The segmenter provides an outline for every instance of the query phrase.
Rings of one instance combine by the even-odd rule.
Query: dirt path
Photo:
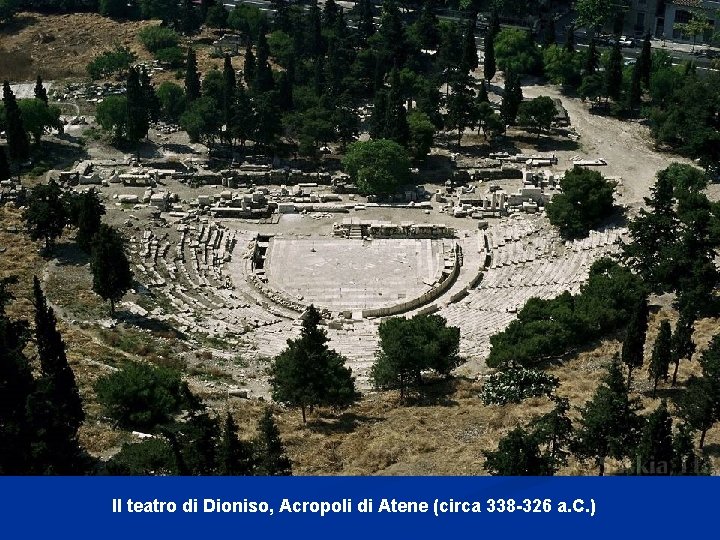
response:
[[[659,152],[653,149],[652,138],[648,127],[637,122],[621,121],[613,118],[590,114],[588,106],[580,100],[562,95],[557,87],[547,85],[543,86],[525,86],[522,90],[525,98],[532,98],[543,95],[561,99],[570,117],[572,126],[580,136],[580,149],[557,152],[561,164],[569,165],[569,160],[576,155],[592,159],[603,158],[608,162],[608,166],[599,168],[604,175],[623,177],[623,186],[619,191],[622,195],[625,203],[630,205],[642,203],[643,197],[648,196],[650,187],[654,184],[656,173],[674,162],[691,163],[691,161],[673,154]]]

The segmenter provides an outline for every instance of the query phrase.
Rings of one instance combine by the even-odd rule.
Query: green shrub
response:
[[[175,31],[168,28],[157,26],[153,26],[151,27],[147,27],[141,30],[138,35],[138,39],[141,43],[149,52],[154,53],[162,49],[176,47],[179,42],[179,36]]]
[[[100,378],[95,386],[98,400],[103,407],[106,415],[113,419],[119,426],[130,429],[151,429],[170,420],[173,414],[177,413],[187,401],[188,392],[186,384],[182,382],[178,372],[170,369],[139,363],[130,363],[121,370]]]
[[[480,396],[485,405],[502,405],[510,403],[518,403],[530,397],[551,396],[560,383],[558,379],[540,370],[519,368],[512,368],[492,375],[483,386]]]
[[[178,68],[183,66],[185,61],[185,55],[179,47],[175,46],[159,49],[154,54],[155,58],[160,62],[166,64],[171,68]]]

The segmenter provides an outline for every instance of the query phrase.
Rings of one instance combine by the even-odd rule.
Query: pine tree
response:
[[[224,428],[218,450],[218,456],[219,474],[225,476],[247,476],[252,474],[253,470],[253,458],[251,445],[239,439],[238,426],[229,411],[226,416]]]
[[[485,460],[485,467],[492,475],[507,476],[546,476],[554,474],[550,460],[541,454],[536,436],[526,432],[522,427],[517,427],[500,440],[496,451],[484,451]]]
[[[370,0],[359,0],[356,5],[359,12],[358,31],[358,39],[361,47],[365,47],[367,44],[367,40],[375,33],[375,29],[373,17],[373,8]]]
[[[557,471],[560,467],[567,464],[568,453],[567,448],[572,439],[572,423],[567,414],[569,410],[569,401],[565,398],[553,398],[555,405],[551,411],[533,420],[531,424],[533,434],[541,445],[545,445],[545,456],[551,465],[553,470]]]
[[[632,373],[634,369],[642,367],[644,359],[644,347],[648,323],[648,317],[649,313],[647,299],[643,298],[634,308],[629,322],[627,328],[625,337],[623,341],[621,357],[623,363],[627,366],[628,372],[628,387],[631,388],[632,380]]]
[[[452,83],[452,92],[447,99],[447,113],[445,123],[448,128],[457,129],[458,133],[457,145],[460,147],[463,134],[466,128],[471,125],[473,108],[472,106],[473,96],[467,76],[463,73]]]
[[[6,180],[11,178],[11,172],[6,153],[4,148],[0,147],[0,180]]]
[[[475,33],[476,21],[473,17],[468,23],[464,36],[463,43],[463,49],[461,61],[462,70],[473,71],[479,66],[477,50],[477,45],[475,39]]]
[[[68,222],[68,218],[60,187],[55,181],[51,180],[48,184],[39,184],[30,190],[26,208],[23,214],[23,219],[32,240],[44,240],[46,252],[50,252],[56,239],[61,236]]]
[[[196,99],[200,96],[200,91],[201,87],[200,80],[200,75],[197,68],[197,60],[195,51],[191,48],[188,48],[186,63],[185,88],[185,93],[188,104]]]
[[[581,415],[573,446],[574,453],[581,459],[592,459],[598,468],[601,476],[605,474],[605,460],[610,457],[620,460],[628,456],[637,441],[639,420],[636,414],[637,403],[629,398],[628,389],[622,374],[619,361],[615,358],[609,368],[608,373],[590,401],[580,411]]]
[[[3,100],[5,112],[5,122],[7,142],[9,156],[11,160],[19,164],[27,160],[30,155],[29,139],[23,123],[22,116],[14,94],[11,89],[8,81],[4,81],[3,88]]]
[[[672,386],[676,385],[680,359],[690,359],[695,351],[695,346],[692,340],[695,318],[694,313],[688,308],[680,310],[680,316],[675,328],[672,338],[672,361],[675,365],[672,378]]]
[[[146,105],[146,100],[140,82],[140,76],[137,68],[131,68],[128,75],[126,95],[127,101],[126,134],[128,141],[137,146],[139,153],[139,141],[147,136],[149,128],[148,113]]]
[[[48,100],[47,92],[43,85],[42,77],[39,74],[36,81],[36,85],[34,89],[35,98],[40,100],[47,104]]]
[[[110,314],[114,317],[115,309],[115,303],[122,298],[132,285],[132,275],[129,262],[125,252],[125,243],[119,232],[112,227],[103,224],[94,239],[93,244],[91,262],[91,268],[93,275],[93,291],[104,299],[110,302]]]
[[[484,61],[483,68],[484,78],[490,83],[494,77],[497,69],[494,48],[494,36],[489,31],[484,40]]]
[[[0,475],[18,475],[31,473],[31,447],[33,432],[27,413],[26,405],[29,397],[35,392],[35,382],[32,375],[31,367],[24,352],[28,341],[29,334],[27,322],[20,320],[10,320],[5,309],[13,297],[8,288],[17,282],[17,277],[6,278],[0,278]]]
[[[591,39],[589,44],[584,68],[584,72],[585,76],[594,75],[599,65],[599,55],[597,49],[595,40]]]
[[[641,434],[637,450],[636,475],[671,475],[674,459],[674,454],[672,434],[672,419],[668,412],[667,403],[663,400],[656,410],[651,413],[647,418]]]
[[[258,424],[258,435],[255,441],[255,455],[254,459],[255,465],[255,475],[264,476],[292,476],[292,470],[291,463],[286,454],[285,449],[280,437],[280,432],[273,418],[271,409],[266,408]]]
[[[658,383],[660,379],[667,380],[672,353],[672,338],[670,324],[666,319],[661,322],[658,336],[654,344],[649,367],[649,375],[650,379],[653,384],[653,390],[652,397],[655,398]]]
[[[647,34],[644,39],[640,55],[637,62],[640,70],[642,82],[645,87],[649,89],[650,85],[650,79],[652,68],[652,48],[649,34]]]
[[[622,79],[623,59],[620,45],[618,41],[611,50],[605,75],[606,94],[615,101],[620,100],[622,89]]]
[[[347,407],[355,401],[357,397],[351,370],[345,367],[345,358],[327,346],[328,339],[326,332],[318,326],[321,320],[319,312],[311,305],[305,314],[300,339],[288,340],[287,347],[273,362],[270,381],[273,399],[301,408],[303,422],[306,422],[306,409],[324,405],[339,408]]]
[[[244,57],[243,74],[243,78],[247,86],[251,88],[255,81],[256,73],[256,62],[255,57],[252,50],[252,46],[249,42],[246,48]]]
[[[48,306],[38,279],[34,277],[33,283],[35,314],[35,339],[40,365],[40,374],[35,391],[28,401],[28,407],[37,438],[33,445],[33,463],[36,473],[47,474],[77,474],[82,466],[81,450],[78,441],[78,430],[85,417],[75,377],[66,357],[64,342],[56,327],[56,319],[52,308]]]

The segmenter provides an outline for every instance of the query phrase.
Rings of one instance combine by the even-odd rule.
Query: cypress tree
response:
[[[291,463],[286,454],[284,446],[281,440],[279,430],[274,421],[271,410],[266,408],[259,422],[258,429],[258,435],[255,441],[255,475],[266,476],[291,476],[292,472]]]
[[[47,303],[38,279],[34,277],[33,286],[35,313],[35,338],[40,365],[40,377],[37,382],[37,390],[27,402],[37,439],[33,446],[33,460],[36,471],[45,474],[77,474],[81,466],[81,452],[78,441],[78,430],[85,417],[75,377],[66,357],[64,342],[56,327],[56,319],[52,308]]]
[[[102,217],[105,213],[105,208],[98,196],[96,191],[92,190],[88,191],[79,195],[76,202],[77,206],[76,224],[77,228],[76,240],[80,248],[87,253],[91,253],[92,243],[93,239],[98,232],[102,221]]]
[[[306,49],[307,53],[310,58],[316,58],[324,54],[324,44],[322,32],[321,13],[317,0],[312,0],[307,13],[307,18]]]
[[[484,39],[484,62],[483,67],[484,77],[489,83],[495,75],[497,69],[494,48],[494,37],[492,33],[488,32]]]
[[[121,299],[130,288],[132,284],[132,275],[129,262],[125,253],[125,246],[122,236],[113,227],[103,224],[94,239],[93,244],[91,262],[91,269],[93,276],[93,291],[104,299],[110,302],[110,314],[114,317],[115,309],[115,302]]]
[[[672,338],[670,325],[667,320],[663,320],[660,326],[659,333],[654,344],[649,369],[649,375],[650,379],[653,384],[653,399],[655,396],[658,383],[660,379],[667,380],[672,353]]]
[[[370,0],[359,0],[356,5],[359,12],[358,31],[358,38],[361,47],[365,47],[367,44],[367,40],[375,33],[375,29],[373,17],[373,8]]]
[[[255,56],[252,50],[252,46],[249,42],[246,47],[244,58],[243,73],[243,78],[248,88],[251,88],[255,81],[256,75],[256,63]]]
[[[223,122],[225,125],[225,134],[226,142],[231,141],[231,125],[234,115],[234,108],[236,93],[237,83],[235,71],[232,65],[230,56],[226,54],[224,59],[223,74],[223,93],[222,97],[223,117]]]
[[[695,318],[694,314],[691,309],[684,308],[680,310],[680,315],[672,337],[672,361],[675,365],[672,378],[672,386],[676,386],[680,359],[690,359],[695,351],[695,346],[692,340]]]
[[[19,164],[27,160],[30,155],[29,139],[23,123],[22,116],[16,100],[8,81],[4,81],[3,88],[3,100],[5,112],[6,132],[7,142],[9,155],[11,160]]]
[[[642,366],[644,358],[644,347],[648,323],[648,308],[647,299],[643,298],[634,308],[629,322],[627,328],[625,337],[623,341],[621,357],[628,370],[628,386],[630,389],[632,382],[632,373],[634,369]]]
[[[250,445],[244,441],[240,440],[238,433],[238,426],[229,411],[226,416],[224,428],[218,450],[218,456],[219,474],[225,476],[247,476],[252,474],[253,470],[253,462],[252,449]]]
[[[393,69],[390,76],[391,87],[388,96],[385,125],[386,126],[385,137],[396,142],[401,145],[406,146],[409,140],[409,127],[407,119],[407,113],[404,104],[404,100],[401,91],[400,75],[397,69]]]
[[[145,67],[143,65],[139,73],[142,97],[147,115],[148,122],[157,122],[159,117],[161,105],[159,99],[156,94],[155,89],[151,82],[150,78]]]
[[[40,100],[47,104],[48,100],[47,92],[43,85],[43,81],[40,75],[37,75],[36,85],[34,89],[35,98]]]
[[[476,104],[484,103],[488,103],[490,102],[485,81],[480,81],[480,87],[476,99]]]
[[[13,297],[8,288],[18,281],[15,277],[10,278],[0,278],[0,475],[13,475],[28,474],[32,472],[30,467],[31,447],[33,432],[26,411],[27,400],[35,392],[35,384],[29,362],[24,353],[29,337],[27,321],[12,320],[7,316],[6,307]]]
[[[269,54],[269,47],[265,33],[263,28],[258,37],[256,52],[256,69],[255,78],[253,86],[254,91],[258,93],[265,93],[272,90],[274,83],[271,69],[268,62]]]
[[[641,74],[642,67],[639,60],[633,67],[632,74],[628,96],[628,107],[630,111],[634,111],[642,104],[642,72]]]
[[[556,32],[555,21],[552,14],[549,21],[548,21],[544,36],[544,45],[547,46],[554,45],[557,40]]]
[[[636,474],[641,475],[670,475],[673,469],[674,455],[672,432],[672,419],[668,412],[667,405],[664,399],[656,410],[647,417],[640,438],[637,451]]]
[[[127,97],[127,109],[126,132],[128,141],[138,146],[138,153],[140,140],[147,136],[149,128],[148,113],[145,96],[141,86],[139,71],[135,68],[131,68],[128,73],[126,97]]]
[[[588,49],[584,69],[585,76],[594,74],[597,70],[599,63],[599,55],[596,47],[596,43],[594,39],[591,39],[589,45]]]
[[[501,109],[501,115],[506,124],[514,124],[516,120],[519,108],[523,98],[519,77],[509,70],[506,74],[506,79],[505,86],[502,98]]]
[[[565,45],[565,49],[567,52],[574,53],[575,51],[575,34],[574,36],[575,29],[572,25],[567,28],[567,32]]]
[[[61,236],[68,221],[68,216],[59,185],[52,179],[48,184],[39,184],[30,190],[27,205],[23,215],[23,219],[32,240],[44,240],[46,252],[51,251],[55,240]]]
[[[329,28],[335,24],[337,16],[340,11],[337,5],[334,0],[326,0],[322,12],[322,21],[323,25],[326,29]]]
[[[599,470],[599,475],[604,475],[606,458],[610,457],[620,460],[628,456],[637,441],[639,422],[636,412],[638,404],[629,398],[627,385],[623,377],[619,362],[616,357],[609,367],[607,375],[593,396],[580,411],[581,415],[573,444],[573,451],[580,459],[592,459]]]
[[[10,179],[11,175],[10,167],[8,162],[6,153],[4,148],[0,147],[0,180],[5,180]]]
[[[640,67],[641,78],[645,88],[649,88],[650,84],[650,79],[652,68],[652,48],[649,34],[647,34],[644,39],[640,55],[637,62]]]
[[[709,469],[702,457],[698,456],[695,450],[693,438],[693,428],[686,423],[682,423],[673,439],[673,464],[672,469],[674,475],[679,475],[688,476],[709,474]]]
[[[605,82],[607,95],[615,101],[620,100],[622,89],[622,73],[623,65],[621,48],[618,41],[613,47],[610,53],[606,70]]]
[[[477,45],[475,39],[475,33],[476,21],[474,17],[468,22],[463,41],[463,49],[461,63],[462,68],[466,70],[473,71],[477,68],[479,64],[478,62]]]
[[[387,120],[386,113],[388,106],[388,92],[384,88],[375,93],[372,113],[370,120],[370,135],[372,139],[379,139],[386,138],[387,129],[386,122]]]
[[[185,92],[187,101],[189,103],[200,97],[200,91],[201,87],[200,80],[200,75],[197,68],[197,60],[195,51],[191,48],[188,48],[186,63],[185,88]]]

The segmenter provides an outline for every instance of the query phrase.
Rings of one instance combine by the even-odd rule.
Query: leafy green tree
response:
[[[22,99],[17,102],[21,113],[23,126],[27,133],[32,136],[35,144],[40,144],[41,138],[46,129],[51,128],[62,130],[63,128],[60,118],[60,108],[53,106],[49,106],[42,100],[36,98],[34,99]]]
[[[82,465],[81,451],[78,440],[78,431],[85,418],[75,377],[66,357],[64,342],[56,327],[56,320],[53,309],[49,306],[40,286],[39,280],[34,276],[33,287],[35,314],[35,338],[40,366],[40,376],[36,382],[36,390],[28,400],[28,406],[37,438],[32,451],[33,465],[37,472],[44,474],[76,474],[80,472]]]
[[[287,348],[275,358],[271,370],[270,382],[274,400],[301,408],[303,423],[306,423],[306,409],[316,406],[328,406],[338,408],[347,407],[355,401],[356,395],[351,369],[345,367],[345,358],[327,346],[328,339],[326,332],[318,326],[322,317],[314,307],[310,306],[305,314],[300,338],[288,341]]]
[[[253,470],[253,456],[251,444],[239,438],[238,427],[232,415],[228,412],[225,419],[224,428],[219,444],[218,453],[219,474],[226,476],[247,476],[252,474]]]
[[[236,4],[234,8],[229,12],[227,23],[230,28],[238,32],[247,40],[255,39],[258,35],[262,27],[267,27],[267,20],[266,16],[262,10],[255,6],[244,4]]]
[[[176,83],[166,81],[159,86],[156,93],[160,104],[160,112],[163,119],[174,122],[178,121],[185,109],[186,99],[184,89]]]
[[[541,133],[549,131],[557,114],[555,102],[549,96],[540,96],[531,100],[522,102],[519,107],[518,112],[518,124],[522,126],[527,126],[536,131],[539,139]]]
[[[680,310],[680,315],[671,340],[671,351],[672,361],[675,365],[672,378],[672,386],[676,385],[680,360],[685,359],[690,360],[695,351],[695,345],[692,340],[695,320],[695,314],[689,309],[685,308]]]
[[[292,476],[292,467],[290,459],[287,457],[285,449],[281,439],[279,430],[274,420],[270,409],[266,408],[258,424],[258,435],[254,443],[255,452],[255,475],[264,476]]]
[[[393,141],[382,139],[367,141],[358,141],[349,145],[342,162],[343,168],[350,176],[362,193],[371,194],[381,194],[394,193],[396,189],[410,181],[410,161],[406,149]]]
[[[214,142],[219,133],[222,120],[222,112],[218,106],[217,101],[211,97],[203,96],[188,104],[187,108],[180,118],[180,126],[187,132],[192,142],[198,142],[202,141],[210,147]]]
[[[655,397],[658,383],[660,379],[667,380],[670,363],[672,355],[672,335],[669,321],[665,320],[661,323],[658,336],[655,342],[652,353],[649,369],[649,373],[650,379],[653,384],[653,397]]]
[[[186,403],[187,386],[181,379],[179,373],[170,369],[143,363],[129,362],[121,369],[100,378],[95,385],[98,401],[102,406],[106,415],[120,426],[127,429],[153,429],[159,425],[169,422],[181,409]]]
[[[669,475],[673,473],[674,453],[672,431],[672,419],[667,408],[667,403],[663,400],[656,410],[647,417],[641,433],[637,450],[636,475]]]
[[[136,55],[126,47],[117,46],[114,50],[105,52],[94,58],[87,66],[88,73],[93,80],[109,77],[113,75],[123,75],[129,70],[132,64],[136,59]]]
[[[205,20],[206,25],[211,28],[228,28],[228,12],[222,4],[217,3],[208,8]]]
[[[707,15],[699,11],[692,11],[689,22],[683,23],[674,23],[674,29],[680,30],[684,35],[692,38],[693,42],[692,52],[694,50],[696,42],[698,36],[702,36],[713,29],[714,23],[710,21]]]
[[[29,143],[25,127],[24,127],[21,110],[18,105],[14,94],[11,89],[8,81],[4,81],[3,86],[3,101],[5,117],[5,128],[9,155],[11,160],[19,164],[23,162],[29,158]]]
[[[621,360],[628,370],[627,381],[629,389],[632,387],[632,374],[634,369],[642,367],[644,360],[644,347],[647,333],[649,312],[648,303],[646,298],[642,298],[633,308],[632,314],[626,330],[621,352]]]
[[[96,111],[96,121],[104,130],[112,132],[112,137],[115,142],[119,142],[125,138],[127,130],[127,97],[114,95],[105,98],[102,102],[98,104]]]
[[[549,221],[558,228],[561,236],[568,239],[585,237],[591,229],[599,225],[614,212],[613,195],[616,183],[605,179],[599,172],[584,168],[577,167],[567,171],[560,182],[561,193],[555,196],[545,207]]]
[[[510,71],[519,75],[526,74],[535,73],[540,66],[540,60],[537,48],[533,42],[529,33],[523,30],[511,28],[507,28],[500,31],[495,39],[494,46],[494,50],[499,69],[505,72]]]
[[[93,241],[91,257],[91,269],[93,276],[93,291],[105,300],[110,302],[110,314],[114,317],[115,309],[115,303],[122,298],[132,285],[132,274],[129,261],[125,252],[125,241],[117,230],[110,226],[102,224]]]
[[[426,113],[414,109],[407,117],[410,136],[409,147],[414,158],[420,160],[425,159],[430,152],[436,128]]]
[[[506,72],[506,76],[505,85],[502,97],[501,108],[501,116],[506,124],[514,124],[516,120],[520,105],[523,100],[522,90],[519,77],[512,72]]]
[[[547,476],[553,474],[553,466],[549,458],[542,455],[537,439],[532,433],[528,433],[522,427],[516,427],[500,440],[496,451],[484,451],[485,461],[485,467],[491,474],[501,476]]]
[[[610,21],[615,11],[613,3],[607,0],[577,0],[574,4],[574,8],[577,15],[576,23],[579,27],[583,27],[594,32],[599,30]]]
[[[500,116],[493,108],[489,102],[481,101],[474,109],[474,117],[475,123],[478,128],[478,133],[481,129],[486,140],[488,139],[488,135],[494,135],[502,133],[504,128],[503,122]]]
[[[47,184],[39,184],[30,190],[28,197],[27,206],[23,214],[23,219],[32,240],[45,240],[45,249],[49,252],[52,248],[55,240],[60,237],[68,221],[68,217],[62,198],[61,190],[56,181],[52,180]]]
[[[91,252],[93,239],[100,229],[102,221],[102,216],[105,215],[105,208],[98,195],[95,190],[89,190],[72,198],[71,203],[70,222],[77,227],[76,241],[81,249],[87,253]]]
[[[47,92],[44,86],[43,87],[43,83],[42,76],[38,75],[36,80],[36,84],[34,90],[35,98],[42,101],[47,105],[48,103],[48,99]]]
[[[620,99],[622,91],[622,82],[623,78],[622,74],[623,66],[623,60],[621,47],[618,41],[611,50],[605,72],[605,78],[606,92],[609,97],[616,101]]]
[[[638,407],[637,403],[629,398],[628,389],[622,374],[619,363],[616,358],[611,364],[607,374],[593,396],[580,411],[579,426],[575,433],[574,452],[580,459],[592,459],[599,470],[600,476],[604,475],[606,458],[611,457],[620,461],[629,455],[637,442],[640,424],[636,411]]]
[[[404,400],[407,387],[422,385],[422,371],[433,370],[439,374],[447,376],[460,362],[459,353],[459,327],[448,327],[445,319],[437,315],[417,315],[410,319],[395,317],[384,320],[379,326],[380,348],[371,371],[371,377],[375,386],[384,389],[400,389],[400,400]]]
[[[195,51],[191,48],[188,48],[186,63],[185,86],[185,93],[188,104],[189,103],[200,97],[200,91],[201,87],[200,82],[200,75],[197,68],[197,60]]]
[[[543,50],[543,65],[545,76],[553,83],[562,85],[563,89],[576,89],[581,85],[582,58],[581,54],[569,51],[565,48],[555,45],[551,45]]]

